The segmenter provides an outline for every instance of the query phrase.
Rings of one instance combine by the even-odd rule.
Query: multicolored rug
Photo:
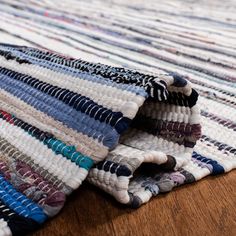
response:
[[[0,187],[0,235],[23,235],[38,228],[45,220],[57,214],[64,205],[67,195],[79,187],[85,179],[114,196],[119,202],[135,208],[149,201],[152,196],[171,191],[174,187],[199,180],[208,175],[222,174],[236,168],[236,82],[236,5],[234,1],[223,2],[219,1],[147,1],[103,1],[99,0],[83,1],[53,1],[0,0]]]

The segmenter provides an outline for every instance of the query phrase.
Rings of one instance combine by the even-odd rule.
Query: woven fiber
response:
[[[204,3],[202,7],[190,1],[183,6],[180,1],[175,0],[170,3],[163,1],[136,1],[136,4],[121,0],[113,3],[104,1],[40,1],[12,1],[12,5],[5,1],[0,1],[1,19],[0,32],[0,235],[23,235],[38,228],[48,219],[56,215],[64,206],[67,196],[79,187],[85,179],[110,194],[119,202],[133,208],[139,207],[158,194],[171,191],[174,187],[197,181],[208,175],[222,174],[236,168],[235,77],[236,62],[235,45],[235,15],[220,2],[214,6],[216,16],[207,13],[208,3]],[[226,8],[231,22],[222,13]]]
[[[122,203],[137,207],[146,202],[154,195],[171,190],[174,186],[194,181],[200,177],[205,169],[191,160],[194,147],[201,134],[201,128],[199,123],[200,113],[196,103],[198,95],[187,80],[177,74],[156,76],[144,74],[126,69],[91,63],[79,60],[65,58],[57,54],[28,47],[0,44],[0,86],[1,92],[0,99],[0,132],[1,172],[2,190],[12,198],[9,205],[8,199],[2,198],[3,204],[22,216],[35,221],[39,224],[58,213],[65,201],[66,196],[79,187],[82,182],[86,177],[90,168],[88,180],[111,194]],[[135,171],[144,163],[153,163],[145,170]],[[12,196],[11,191],[16,191],[16,197]]]

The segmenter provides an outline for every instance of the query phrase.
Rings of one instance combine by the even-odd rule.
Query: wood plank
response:
[[[43,236],[47,235],[54,236],[66,236],[83,235],[94,236],[101,235],[106,236],[147,235],[189,235],[193,236],[208,235],[221,236],[223,235],[232,236],[236,235],[236,171],[220,176],[206,178],[194,184],[182,186],[167,194],[160,195],[147,204],[136,210],[130,209],[116,202],[112,197],[98,189],[86,183],[68,198],[65,206],[61,213],[55,218],[46,223],[43,228],[31,235],[34,236]]]

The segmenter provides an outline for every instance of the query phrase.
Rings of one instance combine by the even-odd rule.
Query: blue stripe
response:
[[[221,174],[225,172],[224,168],[216,161],[201,155],[199,153],[193,152],[192,157],[204,163],[210,164],[211,165],[213,169],[211,174],[214,175]]]
[[[39,91],[21,82],[15,80],[5,75],[0,77],[0,88],[1,88],[19,98],[30,105],[43,112],[44,112],[55,119],[60,121],[67,125],[67,126],[76,130],[103,143],[103,144],[109,148],[113,148],[118,142],[119,136],[115,129],[109,125],[103,122],[103,123],[90,117],[87,115],[75,110],[63,103],[54,98]]]
[[[71,76],[78,77],[81,79],[101,84],[106,85],[110,87],[114,87],[122,90],[126,90],[146,98],[148,97],[148,93],[142,88],[134,85],[128,84],[121,84],[115,83],[110,80],[105,79],[101,76],[97,75],[91,75],[87,73],[82,72],[77,69],[62,65],[56,63],[41,59],[36,58],[32,56],[26,54],[22,52],[16,51],[18,49],[12,48],[11,48],[0,45],[0,49],[5,50],[6,50],[13,53],[13,55],[18,56],[22,58],[27,60],[33,64],[52,70],[57,72],[66,74]]]
[[[4,177],[0,175],[0,197],[4,204],[20,215],[31,218],[32,219],[39,223],[43,223],[47,218],[47,216],[40,207],[31,200],[26,197],[26,196],[15,190],[15,188],[7,181],[6,181]]]

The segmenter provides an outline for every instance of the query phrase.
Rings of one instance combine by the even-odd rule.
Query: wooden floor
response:
[[[79,235],[83,236],[87,235],[96,236],[110,236],[143,235],[147,236],[152,235],[166,236],[171,235],[179,235],[183,236],[188,235],[194,236],[197,235],[202,236],[206,235],[215,236],[236,236],[236,171],[232,171],[231,173],[216,177],[209,177],[204,179],[197,183],[177,188],[171,193],[160,195],[147,204],[136,210],[129,209],[115,202],[111,197],[94,187],[86,183],[71,196],[68,199],[67,203],[62,211],[58,216],[47,223],[37,232],[32,236],[70,236]]]

